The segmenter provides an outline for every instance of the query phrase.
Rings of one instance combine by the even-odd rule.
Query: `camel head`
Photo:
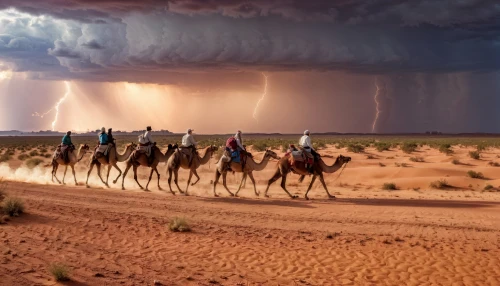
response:
[[[84,144],[83,146],[82,144],[81,150],[85,152],[89,151],[90,149],[89,145],[88,144]]]
[[[137,148],[137,144],[136,144],[132,142],[131,143],[126,145],[126,148],[129,149],[129,148],[133,150],[135,150]]]
[[[268,157],[273,158],[279,160],[281,159],[280,156],[277,155],[274,151],[270,150],[266,150],[264,156],[264,157]]]
[[[172,144],[168,144],[168,150],[177,149],[178,149],[178,144],[177,143],[173,145]]]
[[[343,156],[344,155],[339,155],[337,159],[341,164],[343,164],[347,163],[351,161],[351,157]]]

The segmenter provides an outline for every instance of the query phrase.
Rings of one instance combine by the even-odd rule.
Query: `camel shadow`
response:
[[[219,197],[215,198],[201,198],[202,201],[227,203],[234,204],[252,205],[267,206],[279,206],[299,208],[307,208],[312,209],[316,207],[310,205],[307,201],[299,201],[290,199],[286,200],[278,199],[255,199],[245,198],[237,197],[239,198],[227,197]]]

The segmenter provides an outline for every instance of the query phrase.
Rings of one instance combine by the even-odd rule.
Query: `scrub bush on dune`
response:
[[[176,217],[172,219],[169,224],[169,229],[174,232],[190,232],[191,230],[191,228],[185,218],[180,217]]]
[[[69,270],[67,266],[63,264],[58,263],[54,263],[49,266],[49,271],[52,275],[56,281],[68,281],[70,280],[69,275]]]
[[[22,200],[18,198],[12,197],[8,197],[3,200],[1,207],[2,211],[10,216],[18,216],[24,213],[25,208]]]

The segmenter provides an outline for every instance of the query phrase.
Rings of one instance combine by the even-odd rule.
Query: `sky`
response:
[[[254,1],[232,0],[43,0],[0,0],[0,130],[94,130],[103,126],[117,130],[141,130],[147,126],[179,132],[192,128],[197,133],[267,132],[300,133],[306,128],[313,132],[352,132],[381,133],[437,131],[454,133],[465,132],[500,132],[500,2],[484,0],[335,0],[260,0]]]

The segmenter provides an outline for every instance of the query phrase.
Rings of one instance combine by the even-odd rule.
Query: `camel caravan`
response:
[[[215,146],[208,146],[199,151],[191,129],[184,135],[180,146],[169,144],[164,154],[152,138],[152,129],[149,125],[144,133],[138,137],[138,144],[134,143],[127,144],[122,152],[118,152],[112,130],[103,128],[99,134],[99,142],[92,152],[87,144],[81,145],[76,149],[72,142],[70,130],[64,137],[61,144],[57,147],[52,160],[52,180],[56,179],[58,183],[64,184],[67,168],[71,167],[76,186],[78,185],[74,168],[77,163],[81,161],[86,153],[92,153],[86,179],[86,186],[89,187],[88,181],[94,167],[96,167],[98,176],[103,184],[109,188],[108,183],[110,172],[113,167],[118,170],[119,174],[113,181],[115,185],[122,176],[122,190],[125,190],[125,178],[131,167],[134,174],[134,179],[139,188],[147,191],[154,173],[157,173],[157,187],[161,191],[159,164],[165,161],[167,168],[169,189],[172,194],[176,194],[171,185],[172,177],[179,193],[188,195],[189,186],[193,186],[201,180],[196,170],[202,165],[207,164],[219,148]],[[287,175],[291,173],[300,175],[298,182],[302,182],[306,175],[311,175],[312,179],[305,194],[305,199],[309,199],[308,194],[316,180],[319,179],[329,198],[336,198],[329,193],[324,177],[324,173],[333,173],[346,166],[351,161],[350,157],[339,155],[331,166],[327,165],[313,147],[311,140],[310,133],[307,129],[300,139],[298,146],[290,145],[283,158],[271,150],[266,150],[261,160],[257,162],[251,153],[247,151],[242,139],[241,130],[227,140],[221,158],[217,161],[213,183],[213,193],[217,198],[216,188],[221,176],[223,188],[232,196],[237,196],[248,176],[252,183],[255,196],[259,196],[253,172],[263,171],[271,160],[277,160],[276,170],[273,175],[268,181],[264,196],[268,197],[269,187],[281,177],[281,188],[293,199],[299,197],[290,193],[286,187]],[[242,178],[236,192],[231,192],[228,187],[226,178],[228,173],[242,173]],[[137,171],[140,166],[150,168],[150,173],[148,181],[144,188],[138,181]],[[183,191],[178,183],[178,173],[181,168],[190,171],[186,187]],[[56,175],[59,164],[65,166],[64,176],[61,182]],[[108,166],[105,181],[101,174],[101,166]],[[118,167],[117,162],[125,162],[126,166],[124,172]],[[193,175],[197,178],[192,184],[191,180]]]

